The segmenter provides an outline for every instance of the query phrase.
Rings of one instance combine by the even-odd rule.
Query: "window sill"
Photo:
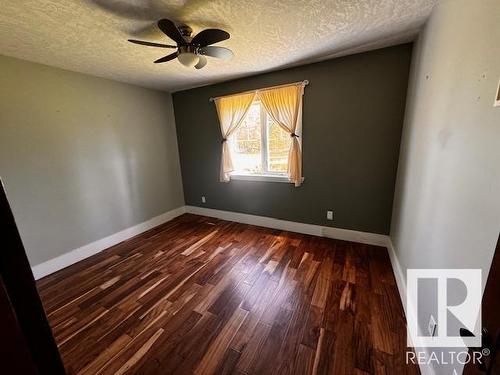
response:
[[[286,175],[282,175],[260,174],[245,174],[240,173],[236,174],[231,174],[231,180],[251,181],[262,182],[272,182],[287,183],[291,183]]]

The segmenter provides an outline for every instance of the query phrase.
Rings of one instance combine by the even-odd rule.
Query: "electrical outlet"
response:
[[[437,324],[433,315],[430,315],[428,326],[428,332],[431,337],[433,337],[436,335],[437,329]]]
[[[327,211],[327,220],[333,220],[333,211]]]
[[[206,199],[205,196],[202,196],[201,198],[201,202],[204,203],[206,203]]]

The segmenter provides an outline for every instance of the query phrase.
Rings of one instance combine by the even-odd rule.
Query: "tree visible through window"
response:
[[[229,139],[233,163],[235,169],[235,173],[256,174],[286,175],[288,164],[288,155],[290,148],[291,139],[290,135],[277,124],[273,120],[267,113],[259,101],[255,101],[251,106],[243,122],[237,130],[233,133]]]

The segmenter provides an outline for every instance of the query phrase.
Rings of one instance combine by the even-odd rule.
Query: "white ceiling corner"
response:
[[[412,40],[427,18],[437,0],[252,0],[102,0],[5,0],[1,2],[0,25],[0,50],[2,54],[61,68],[165,91],[173,91],[222,81],[238,77],[367,50],[393,45]],[[204,28],[215,27],[227,30],[232,38],[219,44],[232,49],[236,55],[230,62],[209,58],[208,66],[201,70],[190,69],[183,66],[176,60],[162,64],[153,64],[154,60],[171,52],[167,50],[136,45],[127,42],[127,37],[160,42],[171,42],[155,27],[155,20],[167,18],[190,25],[196,33]]]

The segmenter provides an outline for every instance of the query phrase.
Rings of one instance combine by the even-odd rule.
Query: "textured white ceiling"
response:
[[[0,50],[2,54],[66,69],[167,91],[172,91],[207,84],[256,73],[405,42],[413,38],[428,16],[436,0],[172,0],[2,0],[0,16]],[[182,66],[177,60],[162,64],[152,64],[154,60],[169,53],[170,50],[135,45],[127,42],[127,37],[162,42],[172,42],[155,27],[155,20],[166,18],[189,24],[197,32],[204,28],[215,27],[227,30],[231,35],[231,39],[218,44],[232,49],[236,55],[230,62],[210,58],[208,66],[199,71]]]

